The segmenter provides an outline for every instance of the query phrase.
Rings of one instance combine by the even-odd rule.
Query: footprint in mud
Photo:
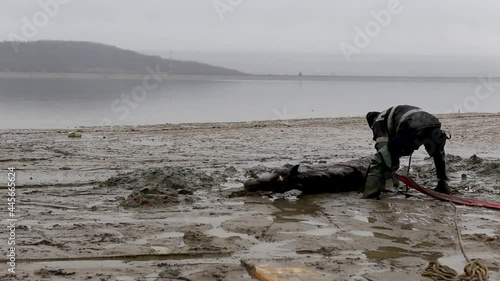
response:
[[[213,240],[213,238],[206,235],[201,231],[188,231],[184,233],[183,240],[186,245],[190,246],[209,245]]]

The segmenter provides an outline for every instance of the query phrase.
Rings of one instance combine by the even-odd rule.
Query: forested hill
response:
[[[146,55],[136,52],[119,48],[114,46],[88,42],[64,41],[41,41],[14,43],[5,41],[0,43],[0,72],[37,72],[60,73],[115,73],[136,74],[147,73],[147,68],[156,69],[158,65],[161,73],[196,75],[237,75],[243,73],[236,70],[229,69],[192,61],[169,60],[156,56]]]

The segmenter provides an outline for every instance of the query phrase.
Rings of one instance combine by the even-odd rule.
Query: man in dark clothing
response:
[[[399,159],[403,156],[409,156],[423,144],[429,156],[433,157],[438,180],[438,184],[435,190],[442,193],[450,194],[450,189],[448,185],[448,178],[446,173],[445,156],[444,148],[447,138],[446,134],[441,129],[441,123],[436,117],[416,107],[407,105],[399,105],[382,112],[369,112],[366,117],[368,124],[373,132],[373,138],[377,152],[372,159],[365,186],[365,190],[362,198],[369,199],[378,199],[382,190],[385,186],[385,181],[392,178],[392,174],[399,169]]]

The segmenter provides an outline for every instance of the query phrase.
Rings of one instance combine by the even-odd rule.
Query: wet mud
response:
[[[466,263],[459,249],[453,222],[454,211],[449,203],[436,201],[412,191],[409,197],[399,193],[386,193],[380,201],[361,200],[358,192],[314,194],[289,193],[285,194],[244,192],[243,183],[287,164],[311,166],[342,162],[370,155],[374,151],[370,132],[363,118],[328,119],[237,123],[167,125],[108,128],[80,128],[82,139],[69,139],[65,130],[37,130],[5,131],[0,134],[1,164],[18,168],[17,211],[17,273],[14,277],[0,272],[1,280],[253,280],[240,264],[240,260],[252,260],[258,263],[297,264],[313,269],[330,280],[427,280],[419,275],[429,262],[438,260],[460,272]],[[500,130],[487,125],[500,122],[499,114],[442,115],[441,120],[455,136],[447,145],[451,184],[463,197],[499,202],[499,145],[496,140]],[[500,214],[492,210],[459,206],[459,223],[468,256],[482,260],[490,267],[491,280],[500,280]],[[435,181],[432,161],[420,150],[414,157],[410,174],[421,184],[433,188]],[[2,238],[2,256],[6,256],[6,240]]]

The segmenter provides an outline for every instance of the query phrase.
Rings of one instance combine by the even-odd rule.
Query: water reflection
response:
[[[472,94],[477,81],[454,79],[434,79],[348,78],[339,78],[327,81],[269,81],[265,80],[241,81],[220,79],[215,81],[189,80],[165,80],[161,86],[148,92],[144,100],[136,101],[131,96],[133,89],[143,83],[138,80],[26,79],[0,79],[0,109],[3,117],[0,121],[0,128],[65,128],[79,126],[101,125],[105,120],[115,125],[128,124],[133,125],[171,123],[265,120],[285,118],[305,118],[351,116],[363,116],[367,111],[377,109],[382,110],[393,104],[414,104],[434,113],[443,113],[453,108],[453,104],[462,103],[466,97]],[[492,96],[488,101],[480,104],[478,111],[487,112],[497,112],[500,97]]]

